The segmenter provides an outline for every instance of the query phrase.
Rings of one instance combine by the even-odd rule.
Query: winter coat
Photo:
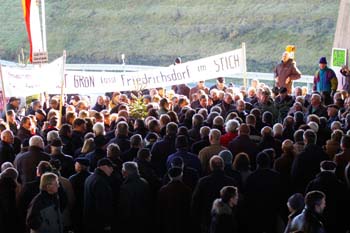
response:
[[[150,209],[152,205],[151,201],[150,188],[148,182],[142,178],[138,175],[134,174],[128,176],[121,187],[119,203],[120,203],[119,213],[121,225],[119,229],[123,232],[136,233],[143,232],[148,233],[150,230],[149,226],[150,220]]]
[[[40,161],[49,161],[50,159],[50,155],[44,152],[44,150],[38,147],[32,146],[30,148],[29,146],[29,151],[24,153],[20,156],[17,156],[14,163],[17,170],[18,170],[20,181],[21,179],[22,184],[29,182],[34,180],[36,176],[36,168],[38,165]]]
[[[339,181],[334,173],[327,171],[323,171],[316,176],[308,185],[306,189],[306,193],[312,191],[316,190],[321,191],[325,194],[326,198],[326,206],[323,213],[324,219],[325,217],[324,225],[327,232],[336,232],[340,233],[345,232],[346,224],[348,221],[346,214],[345,214],[348,210],[349,203],[348,192],[346,188],[345,184]]]
[[[231,152],[233,156],[233,160],[237,154],[241,152],[244,152],[248,154],[251,164],[251,166],[254,170],[256,162],[256,159],[255,159],[258,152],[259,152],[256,144],[250,139],[248,135],[239,135],[229,143],[228,148]]]
[[[319,70],[315,73],[314,80],[313,90],[315,91],[322,92],[327,92],[336,91],[338,86],[338,80],[336,75],[334,71],[331,69],[327,67],[325,69],[321,70]],[[321,74],[324,72],[324,75]]]
[[[199,180],[195,189],[193,193],[191,207],[191,211],[195,221],[195,224],[203,230],[208,230],[210,226],[211,216],[211,210],[213,201],[220,196],[220,190],[225,186],[237,186],[237,181],[232,178],[225,175],[224,171],[219,170],[213,172],[209,175],[204,177]]]
[[[322,148],[314,144],[310,144],[305,146],[303,151],[294,159],[291,171],[291,180],[294,187],[294,191],[297,192],[304,193],[307,185],[320,171],[320,164],[323,160],[327,160],[328,156],[322,149]]]
[[[106,227],[111,226],[113,214],[113,205],[112,207],[113,200],[113,196],[112,189],[110,185],[108,176],[101,170],[98,167],[93,174],[87,178],[85,182],[84,195],[84,215],[83,213],[84,220],[84,224],[86,228],[87,232],[100,232]]]
[[[245,226],[253,232],[259,230],[269,232],[273,229],[276,224],[277,217],[279,213],[281,205],[283,207],[283,200],[285,197],[285,193],[284,195],[285,188],[283,184],[279,173],[271,169],[258,169],[249,175],[246,181],[245,189],[244,193],[245,199],[245,205],[244,212],[246,217],[245,220],[249,220],[249,222],[244,222]]]
[[[209,174],[210,172],[209,164],[210,158],[214,156],[214,155],[218,155],[221,151],[228,149],[227,148],[222,146],[219,144],[211,144],[211,145],[204,148],[199,152],[198,156],[201,163],[202,169],[202,173],[205,174]]]
[[[178,157],[180,157],[183,159],[184,163],[185,166],[190,167],[197,170],[200,174],[202,170],[201,163],[197,156],[196,155],[191,153],[184,149],[178,149],[176,153],[170,155],[167,160],[167,169],[171,168],[171,164],[174,159]]]
[[[320,215],[312,211],[305,208],[302,213],[294,218],[291,224],[290,228],[290,232],[295,232],[314,233],[326,233],[326,231],[323,225],[322,219]]]
[[[79,228],[81,231],[83,228],[83,218],[84,196],[84,189],[85,181],[91,174],[90,172],[86,171],[82,171],[82,172],[72,175],[69,179],[72,185],[73,191],[75,195],[76,199],[76,201],[73,207],[72,211],[73,229],[78,232]]]
[[[190,227],[191,222],[190,219],[190,211],[191,193],[191,189],[185,185],[182,181],[173,180],[159,190],[157,201],[157,223],[160,228],[159,232],[168,233],[189,233],[191,228]]]
[[[221,200],[223,199],[216,199],[213,204],[212,210],[211,213],[212,215],[210,227],[210,233],[233,233],[238,232],[238,224],[237,222],[235,210],[234,210],[226,203]]]
[[[9,162],[13,163],[15,159],[15,152],[12,145],[2,141],[0,141],[0,166],[5,162]]]
[[[294,60],[293,59],[289,59],[286,63],[282,62],[278,64],[275,68],[274,73],[275,77],[278,77],[278,82],[276,86],[279,88],[284,87],[286,87],[288,91],[288,93],[291,93],[292,86],[292,82],[290,82],[286,84],[286,80],[288,77],[292,80],[296,80],[300,78],[301,77],[301,73],[296,66],[296,64]]]
[[[31,230],[31,233],[63,233],[63,225],[60,206],[59,200],[57,194],[50,194],[45,191],[41,191],[33,200],[30,205],[28,212],[27,219],[27,224]]]
[[[151,162],[156,171],[157,175],[160,177],[164,176],[166,172],[166,162],[169,155],[176,152],[175,143],[175,136],[166,135],[163,140],[161,140],[153,144],[151,151],[152,156],[151,158]]]
[[[18,210],[16,204],[16,194],[17,184],[12,178],[4,177],[0,179],[0,221],[1,231],[4,232],[18,232],[18,223],[17,225],[18,217]]]
[[[63,177],[68,178],[73,174],[74,174],[74,162],[72,156],[66,155],[61,152],[56,154],[51,154],[51,158],[59,160],[61,163],[61,168],[60,173]]]

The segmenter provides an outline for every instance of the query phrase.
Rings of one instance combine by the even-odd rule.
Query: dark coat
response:
[[[50,155],[44,152],[44,150],[38,147],[31,146],[30,148],[29,146],[29,151],[24,153],[20,156],[17,156],[14,163],[17,170],[18,170],[20,181],[21,179],[22,184],[34,180],[36,176],[36,168],[38,165],[40,161],[49,161],[50,159]]]
[[[75,153],[77,149],[82,148],[82,147],[84,143],[84,133],[74,130],[72,132],[71,143],[72,141],[72,151],[74,151],[74,153]]]
[[[199,178],[199,172],[195,169],[188,167],[184,166],[183,169],[183,173],[182,180],[186,186],[187,186],[193,191],[198,182]],[[163,184],[165,185],[169,183],[170,181],[168,174],[169,173],[166,173],[163,178]]]
[[[220,197],[220,190],[225,186],[237,186],[237,181],[232,178],[225,175],[224,171],[215,171],[211,173],[211,174],[200,179],[193,193],[192,199],[191,208],[192,215],[195,221],[196,227],[200,227],[203,230],[208,230],[210,226],[211,216],[211,212],[212,204],[215,199]]]
[[[96,149],[90,152],[85,155],[85,156],[88,160],[89,158],[90,164],[89,168],[90,172],[92,172],[96,169],[98,161],[99,160],[105,157],[106,157],[106,151],[100,148],[96,148]]]
[[[191,189],[184,184],[183,182],[179,181],[172,181],[164,186],[159,190],[157,201],[157,226],[159,226],[160,230],[159,232],[168,233],[189,233],[191,229],[190,226],[191,222],[190,217]]]
[[[327,109],[326,107],[321,104],[320,106],[319,104],[319,107],[314,109],[311,105],[308,106],[307,111],[307,115],[314,114],[320,117],[324,117],[328,118]]]
[[[180,157],[183,159],[185,167],[190,167],[197,170],[200,174],[202,170],[200,159],[196,155],[191,153],[184,149],[178,149],[176,153],[170,155],[167,160],[167,169],[171,168],[171,164],[174,159],[178,157]]]
[[[0,221],[1,231],[4,232],[18,232],[18,210],[16,204],[16,190],[17,186],[16,182],[12,179],[10,178],[4,177],[0,179]]]
[[[9,162],[13,163],[15,159],[15,152],[12,145],[2,141],[0,141],[0,166],[5,162]]]
[[[31,137],[32,136],[33,136],[30,131],[22,127],[21,126],[17,132],[17,135],[16,135],[21,141],[21,143],[25,142],[23,141],[27,139],[28,141]]]
[[[297,192],[304,193],[306,187],[311,180],[315,178],[316,174],[320,173],[320,164],[323,160],[327,160],[328,158],[327,154],[322,150],[322,148],[314,144],[310,144],[305,146],[303,151],[294,159],[291,171],[291,175],[292,183],[294,187],[294,191]]]
[[[27,224],[29,228],[33,230],[37,233],[63,233],[63,227],[62,216],[59,199],[57,194],[51,195],[45,191],[41,191],[33,200],[30,205],[28,212],[27,219]]]
[[[59,160],[61,163],[61,168],[60,172],[61,176],[66,177],[64,178],[69,178],[73,173],[74,175],[74,162],[72,156],[66,155],[61,152],[56,154],[51,154],[51,158]]]
[[[254,232],[255,230],[259,230],[269,232],[274,232],[270,230],[272,230],[276,224],[276,220],[280,210],[280,207],[284,204],[282,200],[284,195],[283,192],[285,189],[282,183],[279,173],[271,169],[258,169],[249,175],[247,179],[244,194],[245,192],[245,214],[250,217],[246,227]]]
[[[350,150],[348,149],[345,150],[338,154],[334,157],[334,161],[336,162],[337,166],[336,171],[337,177],[343,181],[345,181],[345,177],[344,176],[345,172],[345,168],[350,161]]]
[[[225,203],[220,199],[216,199],[213,204],[212,210],[211,213],[212,215],[210,229],[210,233],[234,233],[238,232],[238,223],[236,217],[236,209],[232,209],[227,203]]]
[[[288,192],[290,192],[292,191],[291,186],[291,170],[294,158],[292,153],[288,154],[282,154],[282,156],[276,159],[274,163],[274,169],[278,172],[280,173],[283,183],[287,185]]]
[[[121,225],[119,229],[123,232],[135,233],[146,232],[150,232],[150,216],[149,216],[151,205],[151,200],[150,189],[147,181],[135,174],[127,177],[124,183],[121,187],[120,196],[120,204],[119,213]],[[135,224],[135,220],[137,220],[137,224]]]
[[[91,174],[91,173],[87,171],[83,171],[79,173],[73,174],[69,179],[70,183],[71,182],[74,194],[76,198],[76,202],[74,204],[72,211],[72,217],[73,227],[76,232],[82,232],[83,226],[83,218],[84,196],[84,189],[85,181]]]
[[[326,198],[326,206],[324,210],[323,215],[325,219],[325,229],[329,232],[345,232],[346,224],[348,221],[347,217],[344,213],[348,212],[349,200],[347,190],[345,184],[339,181],[334,173],[326,171],[323,171],[316,176],[308,185],[306,189],[306,193],[315,190],[321,191],[325,194]]]
[[[121,152],[123,152],[127,151],[130,147],[130,141],[128,136],[124,136],[118,135],[120,136],[117,136],[111,139],[108,143],[109,144],[114,143],[118,144],[118,145],[120,148]]]
[[[145,179],[148,183],[150,187],[152,195],[153,196],[155,197],[159,189],[162,185],[161,180],[156,174],[155,171],[150,162],[143,160],[137,159],[138,169],[139,167],[140,176]]]
[[[60,136],[63,145],[62,152],[65,154],[69,155],[74,156],[74,148],[72,143],[72,139],[68,137],[61,135]]]
[[[111,226],[113,219],[113,195],[111,186],[109,180],[108,176],[101,170],[98,167],[93,174],[86,179],[85,184],[84,191],[84,212],[83,216],[84,220],[84,224],[86,228],[86,232],[92,232],[90,233],[98,232],[102,232],[103,229],[108,226]]]
[[[276,139],[271,136],[264,136],[263,138],[262,136],[262,140],[258,145],[258,149],[259,151],[263,151],[265,149],[273,148],[275,150],[276,156],[276,157],[280,157],[282,150],[281,151],[282,144],[280,140]]]
[[[137,156],[137,154],[139,150],[139,148],[133,147],[130,148],[121,154],[121,156],[120,156],[123,161],[123,162],[134,161],[134,160]]]
[[[205,147],[210,146],[209,137],[206,137],[200,140],[197,140],[196,142],[192,144],[191,148],[191,152],[197,155],[199,154],[200,150],[201,150]]]
[[[319,214],[316,213],[305,208],[302,213],[294,218],[291,224],[290,228],[290,232],[295,232],[314,233],[326,233],[326,231],[323,225],[322,218]]]
[[[228,148],[231,152],[234,158],[238,153],[243,152],[247,153],[249,156],[252,168],[255,168],[255,164],[256,164],[255,159],[258,152],[259,152],[257,147],[255,143],[250,139],[248,135],[239,135],[228,144]]]
[[[176,152],[175,143],[175,136],[172,136],[166,135],[163,140],[161,140],[155,143],[152,147],[151,154],[152,154],[151,161],[152,164],[155,169],[158,176],[161,177],[166,173],[166,162],[169,155]]]

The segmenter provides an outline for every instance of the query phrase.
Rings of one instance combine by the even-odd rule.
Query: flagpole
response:
[[[2,66],[0,63],[0,76],[2,84],[2,95],[4,107],[5,114],[4,115],[6,116],[5,119],[6,124],[8,120],[7,111],[7,105],[6,100],[5,89],[3,77],[2,72]]]
[[[43,44],[43,48],[44,52],[47,52],[46,34],[46,24],[45,15],[46,17],[45,10],[45,0],[41,0],[41,6],[42,16],[41,14],[42,18],[42,34]]]
[[[244,41],[242,44],[242,53],[243,57],[242,55],[243,61],[243,84],[246,89],[247,87],[247,71],[246,56],[246,45]]]
[[[59,115],[59,128],[61,127],[62,123],[62,119],[63,103],[64,88],[65,80],[65,72],[66,55],[66,50],[64,50],[63,53],[63,62],[62,66],[61,81],[61,93],[60,98]]]

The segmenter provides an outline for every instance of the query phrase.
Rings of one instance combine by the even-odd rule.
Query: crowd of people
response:
[[[220,77],[212,87],[206,87],[204,80],[191,88],[185,84],[177,85],[167,92],[162,88],[132,92],[116,92],[97,97],[96,103],[92,104],[78,95],[63,104],[63,111],[59,111],[59,98],[54,96],[43,101],[34,100],[24,115],[19,114],[20,99],[11,96],[4,119],[0,124],[1,137],[0,146],[0,232],[77,233],[128,232],[133,233],[147,232],[176,233],[194,232],[203,233],[264,233],[296,232],[315,233],[331,232],[344,233],[350,230],[349,212],[350,166],[350,93],[345,90],[337,90],[335,73],[328,68],[326,58],[320,58],[320,69],[316,72],[313,92],[304,87],[292,86],[292,81],[300,78],[300,72],[287,53],[283,53],[282,62],[276,68],[276,86],[271,88],[257,80],[252,80],[249,89],[226,86],[224,78]],[[145,118],[137,118],[142,110]]]

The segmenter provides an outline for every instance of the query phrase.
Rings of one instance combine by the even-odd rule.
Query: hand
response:
[[[291,78],[289,77],[288,76],[285,82],[285,84],[289,84],[291,82]]]
[[[278,77],[275,77],[275,82],[277,87],[279,83],[279,81]]]

